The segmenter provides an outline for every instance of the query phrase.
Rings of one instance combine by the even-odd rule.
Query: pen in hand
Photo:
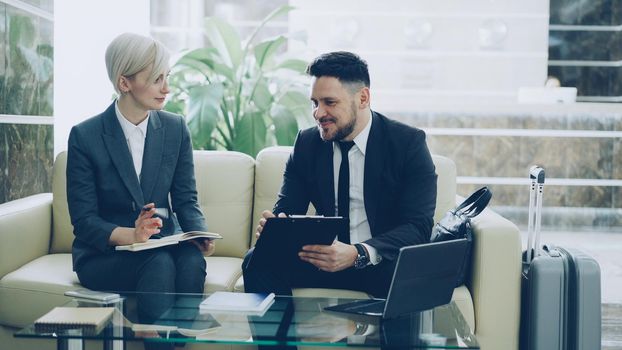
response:
[[[154,215],[163,219],[168,219],[169,216],[167,208],[152,208],[147,206],[143,206],[142,209],[142,211],[146,211],[145,212],[150,210],[153,209],[155,210]]]

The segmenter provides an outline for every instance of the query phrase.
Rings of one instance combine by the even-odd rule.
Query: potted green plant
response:
[[[304,78],[306,62],[300,59],[288,58],[281,51],[288,39],[282,35],[261,41],[256,40],[257,34],[269,21],[290,11],[292,6],[282,6],[270,13],[244,42],[233,27],[221,19],[213,17],[206,18],[205,32],[211,46],[181,53],[172,66],[169,81],[171,96],[164,109],[185,115],[195,149],[223,149],[243,152],[254,157],[262,149],[271,145],[292,145],[299,128],[311,123],[307,92],[308,84]]]

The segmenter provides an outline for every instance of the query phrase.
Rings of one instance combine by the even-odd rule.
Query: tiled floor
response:
[[[595,258],[601,267],[602,322],[602,349],[611,350],[622,350],[622,232],[613,233],[557,232],[543,232],[541,238],[542,243],[549,243],[566,247],[571,247],[579,249]],[[523,234],[523,241],[526,241],[525,234]]]

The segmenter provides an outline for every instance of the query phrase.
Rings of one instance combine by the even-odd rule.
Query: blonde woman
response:
[[[126,33],[114,39],[107,48],[105,58],[109,77],[119,97],[102,113],[73,127],[68,140],[67,189],[69,209],[75,237],[73,244],[73,266],[82,284],[88,288],[98,290],[176,293],[203,293],[206,271],[204,256],[214,252],[213,241],[187,243],[139,252],[116,251],[114,246],[129,244],[172,234],[178,231],[207,230],[206,222],[198,204],[191,143],[188,130],[181,116],[162,111],[169,89],[167,81],[169,54],[162,44],[148,37]],[[171,306],[174,300],[172,295],[162,294],[147,296],[137,298],[140,322],[152,322]]]

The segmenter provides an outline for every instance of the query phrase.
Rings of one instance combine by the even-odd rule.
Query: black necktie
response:
[[[341,157],[342,157],[340,166],[338,182],[338,215],[349,219],[349,189],[350,185],[349,182],[350,178],[349,173],[349,166],[348,153],[354,144],[354,141],[346,141],[338,143],[341,150]],[[339,241],[348,244],[350,243],[349,230],[346,232],[340,232],[338,238]]]

